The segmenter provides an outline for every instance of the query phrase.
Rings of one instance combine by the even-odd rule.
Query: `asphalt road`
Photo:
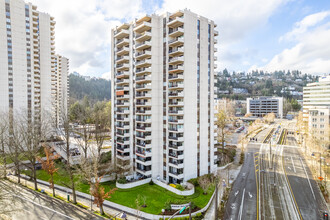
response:
[[[270,156],[270,151],[269,144],[260,144],[271,128],[271,126],[258,134],[258,142],[250,142],[247,146],[245,152],[245,160],[240,172],[231,190],[225,209],[225,215],[224,219],[229,220],[254,219],[297,219],[316,220],[321,219],[323,212],[327,210],[326,205],[317,184],[313,178],[312,174],[299,150],[297,143],[293,136],[287,136],[286,145],[278,145],[272,144],[272,156]],[[290,123],[282,122],[282,127],[289,127]],[[276,123],[273,127],[277,127]]]
[[[249,144],[246,149],[244,163],[239,174],[239,175],[235,181],[227,203],[225,210],[225,215],[224,219],[232,220],[251,219],[256,219],[257,213],[256,209],[257,205],[257,194],[256,177],[256,173],[254,169],[255,165],[254,166],[255,160],[255,153],[258,152],[259,144]]]
[[[84,219],[104,219],[99,217],[84,210],[67,203],[33,191],[18,185],[16,185],[7,181],[0,181],[0,193],[5,196],[5,201],[1,201],[8,204],[8,210],[13,210],[9,214],[13,220],[55,220],[59,219],[63,220]]]
[[[326,206],[323,201],[320,191],[315,181],[309,168],[306,164],[305,160],[300,154],[297,148],[286,147],[284,150],[284,164],[289,181],[302,219],[322,219],[322,213],[327,210]]]

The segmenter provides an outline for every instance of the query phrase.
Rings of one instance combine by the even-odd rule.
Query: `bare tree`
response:
[[[6,116],[8,116],[8,114],[0,113],[0,152],[0,167],[2,162],[2,169],[3,171],[2,178],[6,178],[7,170],[7,154],[6,145],[8,137],[8,121]]]
[[[65,113],[64,112],[61,116],[61,118],[62,128],[58,129],[59,133],[60,133],[61,137],[65,142],[66,162],[66,170],[69,176],[70,180],[70,184],[64,183],[63,182],[64,185],[72,190],[72,195],[73,203],[75,204],[77,203],[76,196],[76,192],[75,185],[73,168],[74,168],[73,164],[70,163],[71,157],[72,159],[70,148],[71,141],[70,136],[73,132],[72,126],[70,124],[70,120],[67,114]]]
[[[55,167],[55,163],[54,162],[58,157],[58,155],[54,155],[51,150],[52,149],[44,144],[43,146],[46,157],[46,160],[45,160],[40,157],[37,158],[37,159],[42,165],[43,170],[44,170],[50,175],[49,184],[50,182],[50,187],[53,191],[53,195],[55,198],[55,194],[54,179],[54,175],[58,170],[59,169]]]
[[[51,120],[48,120],[50,115],[44,111],[45,114],[41,117],[37,119],[31,119],[28,114],[23,113],[17,117],[18,119],[17,124],[21,139],[21,143],[20,147],[21,151],[24,155],[24,157],[30,162],[24,165],[31,170],[31,176],[33,180],[35,190],[39,189],[38,188],[37,183],[37,155],[41,148],[41,143],[46,142],[51,133],[52,129],[51,124]]]
[[[204,176],[200,176],[198,179],[198,182],[201,187],[203,190],[203,194],[207,194],[209,188],[211,183],[210,178],[206,175],[202,175]]]
[[[102,178],[102,176],[99,177],[95,177],[94,182],[94,183],[91,187],[91,193],[94,197],[94,204],[96,204],[100,209],[100,214],[103,215],[104,215],[103,204],[105,199],[110,198],[111,198],[111,195],[118,189],[116,188],[110,189],[106,194],[103,186],[100,186],[100,182]]]

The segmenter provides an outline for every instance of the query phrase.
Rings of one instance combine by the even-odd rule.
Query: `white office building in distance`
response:
[[[308,118],[308,113],[310,108],[321,107],[330,107],[330,75],[328,76],[320,77],[318,82],[310,83],[306,85],[303,89],[303,110],[304,118],[307,122]]]
[[[271,113],[275,113],[276,117],[279,118],[283,118],[283,98],[281,97],[257,97],[255,98],[247,98],[247,114],[252,114],[252,116],[259,117],[263,117],[268,114]]]
[[[117,166],[140,177],[150,177],[173,183],[180,183],[204,174],[210,173],[215,169],[214,142],[214,88],[215,48],[217,32],[213,21],[193,13],[187,9],[173,13],[167,13],[163,15],[147,15],[130,23],[123,24],[112,30],[112,69],[111,73],[112,103],[112,116],[113,158]]]
[[[38,118],[45,113],[51,114],[55,120],[56,114],[56,99],[55,89],[57,85],[56,71],[55,66],[56,62],[55,47],[55,22],[53,17],[45,13],[39,12],[36,7],[30,3],[26,3],[22,0],[0,0],[0,111],[10,111],[14,114],[24,111],[26,111],[30,119],[34,119]]]

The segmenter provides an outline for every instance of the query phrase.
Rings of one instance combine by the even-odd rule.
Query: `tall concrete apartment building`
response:
[[[116,164],[121,168],[140,177],[152,177],[168,182],[180,183],[204,174],[210,173],[215,169],[214,142],[214,71],[216,58],[214,54],[217,50],[214,45],[218,42],[215,38],[218,34],[213,21],[186,10],[181,10],[174,13],[166,13],[162,15],[147,15],[130,23],[123,24],[112,30],[112,54],[111,58],[112,68],[111,74],[112,92],[112,116],[113,157]]]
[[[51,114],[55,120],[57,114],[56,103],[56,89],[59,83],[57,78],[55,47],[55,22],[53,17],[45,13],[39,12],[36,7],[30,3],[26,3],[22,0],[0,0],[0,111],[12,111],[14,115],[23,111],[26,111],[30,119],[34,119],[38,118],[46,112]],[[61,72],[62,76],[68,73]],[[62,77],[65,81],[67,77]]]
[[[283,118],[283,98],[281,97],[257,97],[255,98],[247,98],[247,114],[252,114],[252,116],[260,117],[264,117],[266,115],[270,113],[275,113],[276,117],[281,118]]]

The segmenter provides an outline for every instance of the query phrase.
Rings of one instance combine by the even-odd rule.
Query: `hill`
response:
[[[216,84],[217,88],[217,94],[218,98],[228,98],[232,99],[241,100],[248,98],[246,97],[261,96],[277,96],[284,97],[290,99],[302,99],[302,95],[303,87],[308,83],[317,81],[318,78],[319,77],[307,74],[303,74],[299,71],[275,71],[270,73],[261,71],[254,71],[247,73],[235,73],[237,72],[230,73],[225,69],[217,74],[217,80]]]
[[[77,74],[70,74],[69,76],[70,92],[70,103],[73,103],[78,100],[82,100],[86,95],[92,103],[94,103],[98,101],[110,100],[111,98],[111,85],[110,80],[108,80],[100,78],[93,78],[81,76]]]

